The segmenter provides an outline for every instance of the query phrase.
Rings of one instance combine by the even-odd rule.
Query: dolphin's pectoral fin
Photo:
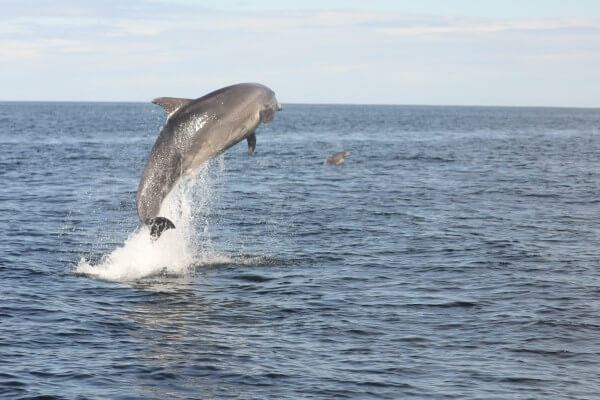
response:
[[[247,137],[248,149],[248,153],[249,155],[253,155],[255,150],[256,144],[256,136],[254,132],[248,136]]]
[[[260,122],[265,123],[270,123],[274,118],[275,112],[274,110],[270,108],[266,108],[266,109],[260,111],[259,116],[260,114]]]
[[[170,229],[174,229],[175,225],[168,219],[164,217],[157,217],[146,220],[144,223],[150,227],[150,233],[153,240],[158,239],[164,231]]]
[[[156,104],[162,107],[167,113],[168,117],[169,117],[174,113],[180,108],[188,104],[194,100],[181,98],[163,97],[152,99],[152,103]]]

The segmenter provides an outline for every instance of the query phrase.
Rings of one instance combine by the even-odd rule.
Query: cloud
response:
[[[69,30],[102,31],[104,36],[156,36],[168,31],[205,32],[225,32],[268,33],[279,34],[315,31],[327,32],[349,30],[378,33],[393,36],[413,36],[492,33],[515,31],[546,31],[587,29],[600,30],[600,20],[591,18],[515,19],[496,20],[487,18],[463,18],[429,15],[418,15],[393,12],[344,9],[337,10],[311,9],[256,11],[226,11],[207,8],[192,2],[185,2],[176,6],[150,1],[134,1],[123,3],[109,1],[100,3],[83,1],[61,0],[53,7],[27,8],[13,4],[15,10],[0,17],[0,37],[13,33],[35,32],[35,30],[65,32]]]
[[[26,59],[30,59],[43,56],[46,53],[84,53],[92,51],[85,42],[76,40],[62,39],[40,39],[35,41],[26,40],[0,40],[0,57],[5,61],[12,61]]]
[[[208,9],[191,0],[178,3],[133,0],[129,1],[58,0],[52,3],[40,2],[40,7],[25,6],[22,1],[7,0],[12,6],[0,15],[0,55],[4,68],[0,81],[6,98],[35,98],[55,96],[76,100],[84,85],[86,99],[144,99],[166,94],[187,97],[236,81],[263,80],[283,94],[281,98],[304,102],[451,103],[506,103],[511,90],[526,86],[534,93],[548,93],[548,101],[565,102],[558,92],[552,93],[549,88],[560,84],[558,77],[575,76],[590,83],[581,86],[581,92],[589,98],[597,98],[600,45],[600,20],[583,16],[576,18],[524,18],[457,17],[440,15],[410,14],[395,11],[304,9],[272,10]],[[72,88],[71,92],[49,89],[52,85]],[[37,87],[28,82],[40,76]]]
[[[110,36],[126,36],[130,35],[137,36],[156,36],[162,33],[168,28],[161,24],[156,24],[152,22],[143,22],[124,20],[122,21],[118,21],[113,24],[112,27],[117,32],[112,32],[107,35]]]
[[[323,66],[322,69],[327,72],[339,73],[343,73],[355,71],[361,69],[363,69],[368,68],[368,64],[362,63],[360,64],[345,64],[327,65]]]
[[[22,59],[32,58],[38,55],[39,47],[29,42],[25,42],[14,40],[0,40],[0,57],[5,61],[17,60]]]
[[[465,20],[455,21],[451,18],[447,19],[440,19],[438,24],[426,24],[414,26],[401,26],[378,28],[378,32],[390,35],[411,36],[426,35],[449,34],[480,34],[500,32],[519,31],[554,31],[590,29],[596,30],[600,30],[600,20],[596,19],[572,18],[547,20],[543,19],[539,20],[510,20],[482,22],[475,20]]]

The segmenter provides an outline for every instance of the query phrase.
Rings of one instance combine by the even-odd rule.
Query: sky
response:
[[[600,0],[304,0],[300,1],[236,0],[0,0],[0,101],[147,101],[160,96],[195,98],[226,85],[241,82],[260,82],[274,89],[281,103],[403,104],[600,107]]]

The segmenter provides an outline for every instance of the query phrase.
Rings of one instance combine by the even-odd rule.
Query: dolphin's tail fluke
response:
[[[151,237],[155,240],[159,238],[164,231],[170,229],[176,228],[172,221],[164,217],[155,217],[145,221],[145,224],[150,227],[150,231]]]

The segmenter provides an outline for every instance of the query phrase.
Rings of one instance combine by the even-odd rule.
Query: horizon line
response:
[[[514,105],[472,104],[444,104],[392,103],[347,103],[325,102],[286,102],[284,101],[280,103],[285,106],[286,104],[291,105],[322,106],[356,106],[411,107],[455,107],[488,108],[518,108],[573,109],[589,109],[591,110],[600,109],[600,106],[584,106],[562,105]],[[109,104],[107,103],[145,104],[152,104],[152,101],[124,100],[0,100],[0,104],[3,103],[102,103]]]

